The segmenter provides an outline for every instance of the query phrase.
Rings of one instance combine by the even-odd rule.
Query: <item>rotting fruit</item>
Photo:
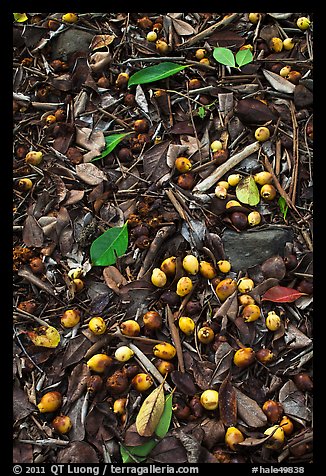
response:
[[[284,78],[288,75],[291,70],[292,69],[290,65],[285,65],[287,66],[282,67],[280,71],[279,70],[279,75]]]
[[[256,353],[256,359],[261,363],[266,365],[267,364],[271,362],[274,358],[275,357],[273,353],[270,349],[264,348],[260,348]]]
[[[129,348],[131,347],[125,346],[121,346],[117,348],[114,355],[115,359],[119,361],[120,362],[125,362],[131,359],[134,355],[134,353],[132,349]]]
[[[270,424],[275,424],[279,422],[282,416],[283,412],[283,407],[280,402],[278,402],[274,400],[268,399],[270,400],[265,401],[262,407],[262,409],[266,416]]]
[[[148,32],[146,37],[147,41],[152,42],[156,42],[156,41],[158,37],[156,32],[155,31],[152,31]]]
[[[112,366],[113,360],[111,357],[105,354],[99,353],[100,354],[96,354],[90,358],[87,362],[87,365],[89,368],[91,370],[98,373],[102,373],[107,369]]]
[[[129,386],[129,382],[127,376],[126,376],[124,371],[120,370],[116,370],[111,376],[107,378],[106,382],[106,386],[109,391],[112,395],[120,395],[124,393],[128,388]]]
[[[163,343],[156,344],[153,348],[153,352],[154,356],[160,358],[164,360],[171,360],[175,357],[176,353],[176,348],[171,344],[167,342],[161,342]]]
[[[215,410],[218,406],[219,395],[217,391],[215,390],[208,389],[203,392],[200,397],[200,402],[203,407],[208,410]]]
[[[210,262],[204,261],[200,261],[199,264],[199,271],[202,276],[207,279],[213,279],[216,275],[216,271],[214,267]]]
[[[272,435],[264,444],[265,447],[272,450],[278,450],[283,446],[285,437],[283,428],[278,425],[273,425],[264,431],[264,435],[268,436]]]
[[[255,360],[255,353],[253,349],[249,347],[245,347],[247,348],[241,348],[236,351],[233,358],[233,361],[236,366],[240,368],[244,368],[252,364]]]
[[[200,48],[196,50],[195,54],[195,58],[199,61],[204,58],[205,58],[206,54],[207,53],[205,49],[201,48]]]
[[[248,294],[242,294],[238,296],[238,300],[240,305],[246,306],[250,304],[255,304],[255,301],[253,297]]]
[[[122,334],[130,337],[134,337],[139,335],[140,333],[140,326],[137,321],[130,319],[129,320],[123,321],[120,325],[120,329]]]
[[[263,126],[262,127],[258,127],[255,131],[255,137],[257,141],[262,142],[267,141],[270,137],[270,132],[268,128]]]
[[[164,287],[167,281],[167,277],[165,273],[159,268],[154,268],[152,272],[151,279],[152,284],[157,287]]]
[[[215,336],[214,332],[212,328],[207,326],[203,326],[198,330],[197,335],[199,341],[204,344],[208,344],[208,343],[212,342]]]
[[[197,258],[193,255],[188,255],[184,257],[182,264],[185,271],[192,275],[196,275],[199,271],[199,262]]]
[[[29,151],[25,157],[25,161],[27,164],[36,166],[40,164],[42,162],[43,158],[43,153],[40,151]]]
[[[162,262],[160,269],[168,276],[174,276],[176,271],[176,262],[177,258],[174,256],[167,258]]]
[[[70,431],[72,427],[72,423],[70,417],[67,415],[60,415],[56,417],[55,417],[53,421],[52,420],[52,425],[56,432],[60,433],[61,434],[66,434]]]
[[[260,316],[260,309],[258,305],[254,304],[247,304],[243,309],[241,314],[245,322],[253,322],[257,320]]]
[[[188,294],[192,291],[193,285],[193,284],[190,278],[188,277],[183,277],[178,280],[177,287],[176,291],[177,295],[182,297]]]
[[[225,280],[220,281],[216,287],[216,293],[218,297],[222,302],[226,300],[231,294],[237,290],[237,283],[234,279],[230,278],[223,279]]]
[[[61,406],[62,402],[62,396],[60,392],[56,391],[52,391],[46,393],[42,396],[40,401],[37,405],[38,408],[41,413],[53,412],[55,411]]]
[[[91,319],[88,324],[88,326],[92,333],[96,335],[100,335],[104,334],[107,328],[106,324],[103,318],[99,316],[91,318]]]
[[[153,384],[153,380],[149,374],[143,373],[138,373],[132,380],[131,382],[133,386],[136,390],[140,392],[144,392],[148,390]]]
[[[81,316],[80,311],[76,309],[70,309],[65,311],[61,317],[61,323],[63,327],[67,328],[71,328],[78,324],[80,322]]]
[[[162,318],[160,314],[156,311],[148,311],[143,315],[143,319],[144,325],[146,329],[152,331],[161,329],[162,325]]]
[[[159,359],[154,362],[155,367],[158,369],[158,370],[163,376],[173,371],[175,368],[172,362],[166,360],[160,359]]]
[[[184,157],[179,157],[175,160],[175,164],[174,162],[175,167],[179,172],[184,173],[190,171],[192,168],[192,164],[190,160],[188,158]]]
[[[195,323],[193,319],[189,317],[185,316],[181,316],[179,319],[178,324],[180,329],[185,335],[190,336],[194,333],[195,327]]]
[[[230,449],[234,451],[236,448],[236,444],[240,443],[240,442],[244,441],[244,437],[241,431],[235,427],[233,426],[232,426],[227,428],[225,435],[225,443]]]

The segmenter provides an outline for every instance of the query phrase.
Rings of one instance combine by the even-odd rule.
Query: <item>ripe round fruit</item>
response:
[[[262,186],[266,184],[271,184],[273,179],[273,177],[271,173],[267,171],[263,171],[256,173],[253,177],[255,181],[257,184]]]
[[[291,435],[294,429],[294,426],[290,418],[285,415],[286,416],[283,416],[279,424],[282,428],[286,436],[287,436]]]
[[[243,441],[244,441],[244,437],[241,431],[235,427],[230,426],[227,430],[225,434],[225,442],[228,447],[233,451],[237,448],[236,447],[235,445]]]
[[[265,430],[264,434],[267,436],[272,435],[271,438],[266,441],[264,445],[267,448],[274,450],[278,450],[283,446],[285,437],[284,436],[284,430],[278,425],[274,425],[266,430]]]
[[[155,42],[157,39],[157,33],[155,31],[152,31],[148,32],[148,33],[146,37],[147,41],[151,42]]]
[[[211,147],[212,152],[216,152],[220,150],[222,150],[223,146],[222,142],[218,140],[213,141],[210,145],[210,149]]]
[[[166,258],[162,263],[160,269],[168,276],[174,276],[176,271],[176,262],[177,260],[175,256],[171,256],[173,257]]]
[[[208,410],[215,410],[218,406],[219,395],[217,391],[208,389],[209,390],[206,390],[202,393],[200,398],[200,402],[203,407]]]
[[[208,58],[202,58],[199,62],[202,64],[209,66],[210,64],[210,62]]]
[[[60,415],[56,417],[55,417],[53,421],[52,420],[52,425],[55,430],[56,431],[61,434],[65,434],[69,432],[72,427],[72,423],[70,417],[66,415]]]
[[[250,365],[254,362],[255,358],[255,353],[253,349],[249,347],[245,348],[242,348],[236,351],[233,358],[233,361],[236,366],[240,368],[244,368]]]
[[[216,275],[216,271],[213,265],[210,263],[206,261],[200,261],[199,266],[199,271],[202,276],[207,279],[213,279]]]
[[[126,410],[126,408],[127,398],[119,398],[115,400],[113,404],[113,412],[117,414],[121,415],[125,414]]]
[[[226,203],[225,208],[228,209],[229,209],[233,207],[240,206],[241,206],[240,202],[239,202],[236,200],[230,200]]]
[[[306,17],[302,17],[298,18],[296,23],[299,29],[303,31],[307,30],[309,27],[311,23],[311,21]]]
[[[260,224],[261,220],[261,216],[259,212],[257,211],[253,211],[248,214],[247,219],[250,226],[256,226]]]
[[[208,344],[208,343],[212,342],[215,336],[213,329],[207,326],[203,326],[198,330],[197,335],[199,341],[204,344]]]
[[[190,317],[182,316],[179,319],[178,324],[180,329],[185,335],[189,336],[193,334],[195,329],[195,322]]]
[[[104,334],[107,328],[106,324],[103,318],[98,316],[99,317],[93,317],[89,322],[88,326],[91,331],[96,335],[100,335]]]
[[[80,311],[75,309],[70,309],[65,311],[61,317],[61,323],[63,327],[67,328],[71,328],[78,324],[80,322],[81,316]]]
[[[185,271],[192,275],[196,275],[199,271],[199,262],[197,258],[193,255],[187,255],[183,260],[182,264]]]
[[[270,184],[265,184],[267,185],[263,185],[260,191],[260,195],[266,200],[272,200],[275,198],[276,194],[276,190],[274,186]]]
[[[270,311],[267,316],[265,321],[266,325],[267,328],[272,331],[275,331],[279,329],[281,325],[281,318],[274,312],[276,311]]]
[[[251,278],[245,277],[241,278],[240,278],[237,285],[238,285],[238,291],[241,293],[247,293],[251,291],[254,287],[254,282]]]
[[[41,399],[37,406],[40,412],[42,413],[53,412],[55,411],[61,406],[62,402],[62,396],[60,392],[56,391],[52,391],[44,394]]]
[[[98,373],[102,373],[111,366],[113,362],[112,358],[105,354],[96,354],[90,358],[87,362],[87,366],[92,370]]]
[[[239,183],[242,178],[242,175],[240,174],[230,174],[227,179],[228,182],[230,186],[235,187]]]
[[[167,281],[167,277],[165,273],[162,270],[158,268],[154,268],[152,272],[151,279],[152,284],[157,287],[164,287]]]
[[[33,186],[33,182],[28,178],[23,178],[18,181],[17,185],[19,189],[20,190],[24,192],[29,191],[32,187]]]
[[[222,273],[227,274],[231,269],[231,265],[229,261],[225,260],[219,260],[217,263],[219,269]]]
[[[161,329],[162,325],[162,318],[160,314],[158,312],[154,311],[148,311],[143,315],[143,319],[144,325],[146,329],[152,331]]]
[[[258,23],[260,17],[260,13],[250,13],[249,12],[248,19],[251,23],[255,25],[256,24]]]
[[[134,337],[139,335],[140,333],[140,326],[137,321],[131,319],[129,320],[123,321],[120,325],[120,329],[122,334],[130,337]]]
[[[150,388],[153,384],[153,380],[149,374],[143,373],[138,373],[132,380],[131,382],[133,386],[136,390],[140,392],[144,392]]]
[[[287,38],[283,40],[283,48],[286,50],[292,50],[295,45],[295,44],[292,38]]]
[[[126,88],[129,80],[129,74],[124,72],[123,73],[119,73],[115,82],[116,87],[119,89],[121,89]],[[137,130],[136,132],[138,132]]]
[[[193,285],[191,279],[188,277],[184,277],[180,278],[177,284],[177,288],[176,291],[177,295],[182,297],[188,294],[192,291]]]
[[[192,168],[192,164],[190,160],[188,158],[184,157],[178,157],[175,161],[175,167],[179,172],[184,173],[190,171]]]
[[[238,298],[239,304],[245,306],[255,304],[255,302],[254,298],[247,294],[242,294],[238,296]]]
[[[78,20],[78,16],[74,13],[67,13],[63,15],[62,16],[62,21],[66,22],[67,23],[76,23]]]
[[[255,137],[257,141],[262,142],[263,142],[269,139],[270,137],[270,133],[269,128],[261,126],[263,127],[258,127],[255,132]]]
[[[68,271],[68,277],[72,280],[80,278],[82,275],[83,277],[83,269],[79,267],[75,268],[72,269]]]
[[[271,50],[277,53],[282,51],[283,47],[283,41],[278,37],[274,37],[270,40],[270,44],[269,45]]]
[[[204,58],[205,58],[206,54],[206,50],[202,48],[196,50],[195,55],[196,59],[199,61]]]
[[[260,307],[255,304],[249,304],[245,306],[242,311],[242,316],[245,322],[253,322],[257,320],[260,316]]]
[[[175,357],[176,353],[176,349],[172,344],[165,342],[157,344],[153,347],[153,354],[157,357],[166,360],[171,360]]]
[[[229,183],[227,181],[224,180],[220,181],[216,184],[221,186],[224,187],[227,191],[229,187]]]
[[[27,164],[34,165],[36,166],[40,164],[43,158],[43,153],[40,151],[29,151],[25,157],[25,161]]]
[[[140,134],[147,133],[149,129],[149,124],[147,120],[145,119],[139,119],[135,121],[133,126],[135,131]]]
[[[155,366],[162,375],[166,375],[167,373],[172,372],[175,368],[172,362],[161,359],[158,359],[155,363],[154,362]]]
[[[227,195],[227,189],[224,187],[220,185],[217,185],[215,189],[215,193],[216,197],[222,199],[222,200],[226,199]]]
[[[72,284],[75,292],[77,293],[82,291],[84,287],[84,283],[81,279],[77,278],[71,281]]]
[[[288,75],[292,68],[290,68],[292,67],[288,65],[283,67],[282,67],[280,71],[279,72],[280,76],[282,76],[284,78]]]
[[[134,355],[134,353],[132,349],[131,349],[127,346],[121,346],[117,348],[114,355],[115,359],[119,361],[120,362],[125,362],[131,359]]]
[[[227,278],[219,282],[216,288],[216,293],[220,301],[225,301],[233,292],[237,290],[237,285],[236,281],[231,278]]]
[[[156,50],[157,50],[159,54],[163,55],[168,53],[169,51],[169,47],[167,43],[163,40],[157,40],[156,43]]]

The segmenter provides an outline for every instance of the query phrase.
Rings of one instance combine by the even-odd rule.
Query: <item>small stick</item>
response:
[[[167,319],[173,342],[176,348],[178,361],[179,363],[180,370],[183,374],[185,372],[185,368],[182,349],[179,333],[177,328],[175,325],[173,315],[169,306],[167,304],[166,309]]]

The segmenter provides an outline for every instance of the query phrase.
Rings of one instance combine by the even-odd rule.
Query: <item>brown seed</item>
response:
[[[134,122],[134,129],[138,134],[141,133],[147,133],[149,129],[149,124],[147,120],[145,119],[139,119]]]
[[[177,179],[177,185],[183,189],[186,190],[191,190],[193,187],[195,182],[194,175],[195,174],[189,173],[186,173],[179,175]]]
[[[304,392],[306,391],[311,392],[313,391],[313,382],[309,374],[302,372],[304,373],[299,373],[294,376],[293,380],[295,384],[299,389],[300,390]]]
[[[260,348],[256,353],[256,357],[258,361],[266,365],[274,359],[274,355],[272,351],[270,349],[264,348]]]
[[[110,83],[109,79],[105,76],[102,76],[98,79],[97,84],[100,88],[108,89],[110,87]]]
[[[243,230],[246,228],[247,228],[248,223],[247,216],[245,213],[241,212],[232,212],[230,216],[232,223],[238,230]]]
[[[124,104],[129,107],[134,107],[136,105],[135,96],[134,94],[130,93],[126,93],[124,97]]]

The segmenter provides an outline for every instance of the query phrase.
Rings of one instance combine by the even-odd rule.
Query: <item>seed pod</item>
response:
[[[216,271],[213,265],[213,264],[210,263],[206,261],[200,261],[199,264],[199,271],[202,276],[207,279],[213,279],[216,275]]]
[[[260,194],[262,198],[269,201],[274,199],[276,195],[276,190],[274,186],[270,184],[265,184],[267,185],[263,185],[260,191]]]
[[[227,274],[231,269],[231,265],[229,261],[225,260],[219,260],[217,263],[219,269],[221,273]]]
[[[136,390],[140,392],[144,392],[148,390],[153,384],[153,380],[149,374],[143,373],[138,373],[132,380],[131,382],[133,386]]]
[[[140,333],[140,326],[137,321],[131,319],[129,320],[123,321],[120,325],[120,329],[122,334],[130,337],[134,337],[139,335]]]
[[[267,316],[265,322],[267,328],[272,331],[275,331],[280,328],[281,324],[281,320],[279,316],[274,312],[276,311],[270,311]]]
[[[256,226],[260,224],[261,220],[261,216],[259,212],[257,211],[253,211],[248,214],[247,219],[250,226]]]
[[[225,443],[231,450],[235,451],[236,449],[236,444],[240,443],[240,442],[244,441],[244,437],[241,431],[235,427],[230,426],[227,430],[225,434]]]
[[[119,361],[120,362],[125,362],[131,359],[134,355],[134,353],[132,349],[131,349],[127,346],[121,346],[117,348],[114,355],[115,359]]]
[[[263,142],[269,139],[270,137],[270,132],[268,128],[263,126],[258,128],[257,128],[255,132],[255,137],[257,141],[262,142]]]
[[[218,407],[219,395],[217,391],[215,390],[208,389],[203,392],[200,397],[200,402],[203,407],[208,410],[214,410]]]
[[[301,73],[297,71],[293,70],[291,70],[285,78],[293,84],[298,85],[300,80],[302,77]]]
[[[43,159],[43,153],[40,151],[29,151],[25,157],[25,162],[28,164],[34,165],[36,166],[40,164]]]
[[[177,258],[174,256],[167,258],[162,262],[160,269],[168,276],[174,276],[176,271],[176,264]]]
[[[183,260],[182,264],[185,271],[192,275],[196,275],[199,271],[199,263],[197,258],[193,255],[187,255]]]
[[[176,349],[172,344],[165,342],[157,344],[153,347],[153,353],[155,356],[164,360],[171,360],[175,357],[176,353]]]
[[[74,268],[70,270],[69,269],[68,276],[71,280],[79,278],[82,276],[83,276],[83,269],[79,267],[75,268]]]
[[[292,69],[290,65],[285,65],[287,66],[282,67],[280,71],[279,72],[280,76],[284,78],[286,78],[289,73],[291,70]]]
[[[154,268],[152,272],[151,279],[152,284],[157,287],[164,287],[167,281],[167,277],[165,273],[159,268]]]
[[[188,86],[189,90],[193,90],[198,89],[202,87],[202,82],[197,78],[193,78],[188,81]]]
[[[53,421],[52,420],[52,425],[56,432],[60,433],[61,434],[67,434],[70,430],[72,427],[72,423],[70,417],[66,415],[60,415],[56,417],[55,417]]]
[[[238,287],[238,291],[241,293],[247,293],[251,291],[254,287],[254,281],[251,279],[247,277],[242,277],[244,278],[240,278],[237,284]]]
[[[244,368],[252,364],[255,360],[255,353],[253,349],[249,347],[247,348],[242,348],[236,351],[233,358],[233,361],[236,366],[240,368]]]
[[[264,444],[265,447],[272,450],[278,450],[283,446],[284,442],[284,432],[282,428],[278,425],[274,425],[266,430],[265,430],[264,434],[267,436],[272,435],[270,439],[267,440]]]
[[[84,287],[84,283],[81,279],[77,278],[71,281],[71,283],[73,287],[75,292],[78,293],[82,291]]]
[[[257,320],[260,316],[260,307],[255,304],[247,304],[243,309],[241,314],[245,322],[253,322]]]
[[[159,359],[154,362],[155,367],[158,369],[158,370],[163,376],[173,371],[175,368],[172,362],[161,359]]]
[[[187,277],[184,277],[180,278],[177,284],[177,288],[176,291],[177,295],[182,297],[190,293],[193,287],[193,285],[191,279]]]
[[[178,324],[180,329],[185,335],[190,336],[194,333],[195,327],[195,322],[190,317],[182,316],[179,319]]]
[[[286,436],[287,436],[291,435],[294,429],[294,427],[293,423],[290,418],[285,415],[284,415],[281,420],[279,424],[282,428]]]
[[[226,278],[219,282],[217,286],[216,287],[216,293],[218,297],[222,302],[226,300],[233,292],[237,290],[237,285],[236,281],[231,278]]]
[[[200,63],[205,65],[210,66],[210,62],[208,58],[204,58],[199,61]]]
[[[179,172],[184,173],[190,171],[192,168],[192,164],[190,160],[188,158],[184,157],[179,157],[175,160],[175,164],[174,162],[175,167]]]
[[[112,395],[117,395],[122,394],[128,389],[129,385],[128,379],[127,378],[124,372],[120,370],[116,370],[111,376],[107,378],[106,382],[106,386],[109,391]]]
[[[94,371],[98,373],[102,373],[106,370],[112,366],[113,360],[112,358],[105,354],[96,354],[90,358],[87,362],[87,366],[93,371]]]
[[[264,412],[268,419],[269,423],[274,424],[280,421],[281,417],[283,413],[283,406],[278,402],[274,400],[269,400],[265,401],[262,407],[263,412]]]
[[[62,404],[62,396],[60,392],[56,391],[50,391],[52,392],[48,392],[43,395],[40,401],[37,405],[38,408],[41,413],[53,412],[57,410]]]
[[[212,328],[207,326],[203,326],[198,330],[197,335],[199,341],[204,344],[208,344],[208,343],[212,342],[215,336],[214,332]]]
[[[113,404],[113,412],[119,415],[122,415],[126,413],[126,406],[127,398],[119,398],[115,400]]]
[[[107,328],[106,324],[103,318],[101,317],[93,317],[89,322],[88,326],[91,331],[96,335],[100,335],[104,334]]]
[[[272,351],[270,349],[264,348],[260,348],[256,353],[256,359],[263,364],[265,364],[265,365],[272,361],[274,359],[274,355]]]
[[[70,309],[65,311],[61,317],[61,325],[66,328],[71,328],[78,324],[80,322],[81,316],[80,311],[76,309]]]

